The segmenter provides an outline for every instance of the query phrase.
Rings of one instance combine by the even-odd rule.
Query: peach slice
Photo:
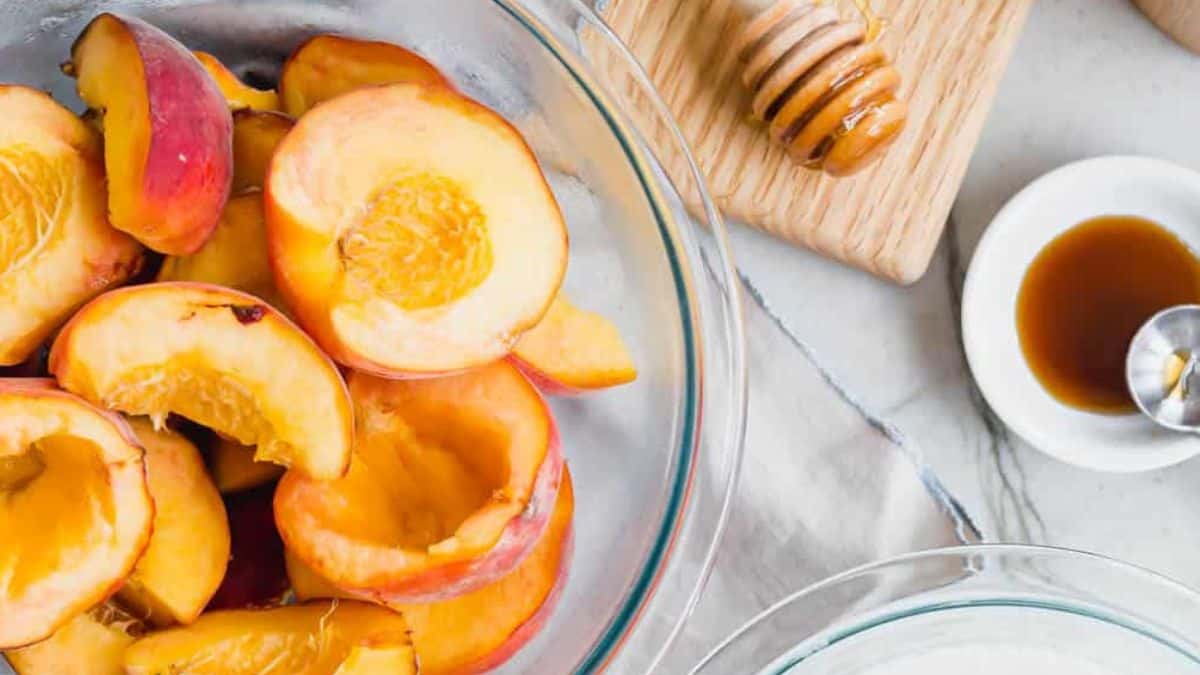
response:
[[[378,606],[347,600],[334,600],[262,610],[226,610],[206,613],[190,626],[173,628],[141,638],[125,651],[125,668],[128,675],[153,675],[171,673],[238,675],[332,675],[349,658],[360,659],[367,655],[353,655],[364,647],[381,651],[394,648],[405,656],[398,668],[374,672],[387,674],[416,673],[416,663],[405,619],[399,614]]]
[[[280,103],[277,93],[272,90],[259,90],[244,83],[219,60],[211,54],[200,51],[192,51],[193,55],[199,60],[217,85],[231,110],[236,111],[246,109],[269,111],[279,110]]]
[[[574,498],[569,472],[565,471],[549,526],[531,552],[513,571],[494,583],[459,597],[427,604],[389,604],[391,608],[402,613],[408,621],[423,675],[441,675],[479,673],[500,666],[535,636],[552,612],[567,578],[572,546]],[[289,552],[287,556],[288,573],[297,597],[301,599],[350,597],[316,574]]]
[[[108,598],[130,572],[149,541],[154,508],[147,486],[141,447],[125,422],[116,415],[93,407],[81,398],[56,388],[50,379],[6,379],[0,381],[0,475],[0,639],[0,650],[23,646],[46,638],[76,615]]]
[[[353,460],[347,477],[334,481],[316,481],[294,472],[286,473],[275,492],[275,520],[286,547],[319,574],[339,586],[375,600],[393,602],[433,601],[460,595],[489,584],[512,570],[529,552],[548,523],[560,481],[563,463],[553,419],[541,396],[513,365],[500,361],[455,377],[421,380],[386,380],[357,372],[349,376],[358,429]]]
[[[225,496],[232,540],[231,559],[224,580],[207,609],[235,609],[278,605],[288,586],[283,544],[275,525],[272,507],[273,485]]]
[[[235,194],[251,188],[261,188],[264,184],[268,167],[278,145],[294,124],[292,118],[279,113],[250,110],[242,110],[234,113],[234,124],[232,137],[234,161],[232,188]]]
[[[245,445],[256,445],[255,459],[290,466],[319,479],[341,477],[349,465],[354,416],[346,388],[336,368],[300,329],[257,297],[218,286],[184,282],[165,282],[117,289],[99,297],[80,310],[62,330],[51,350],[49,367],[63,387],[105,407],[162,421],[172,411]]]
[[[91,109],[103,111],[104,153],[108,181],[109,217],[112,224],[159,252],[178,255],[191,253],[201,246],[214,229],[229,193],[232,170],[232,119],[222,92],[198,60],[174,38],[140,19],[104,13],[92,20],[72,47],[68,72],[74,72],[80,96]]]
[[[15,365],[30,357],[79,304],[130,277],[139,267],[141,248],[136,241],[108,225],[101,144],[99,136],[77,117],[40,91],[20,86],[0,85],[0,230],[0,361],[0,365]]]
[[[518,132],[492,111],[447,89],[399,83],[356,90],[324,103],[300,119],[278,148],[269,171],[266,190],[268,243],[277,285],[299,321],[335,360],[356,369],[387,377],[443,374],[483,364],[506,355],[519,335],[539,321],[558,290],[566,264],[567,234],[559,209],[531,152]]]
[[[601,315],[578,308],[560,293],[540,323],[523,335],[514,348],[512,359],[542,391],[548,394],[570,394],[628,383],[636,379],[637,371],[617,328]]]
[[[301,44],[286,61],[280,76],[279,89],[284,112],[298,118],[319,103],[363,86],[396,83],[408,83],[447,86],[451,85],[437,68],[414,52],[390,43],[361,40],[333,35],[318,35]]]
[[[224,494],[238,492],[258,487],[277,480],[284,473],[284,468],[274,463],[254,461],[254,448],[226,439],[219,439],[209,452],[210,472],[219,491]]]
[[[250,193],[231,198],[227,204],[217,229],[200,250],[188,256],[170,256],[164,262],[157,275],[157,281],[189,281],[215,284],[243,291],[261,298],[277,308],[284,308],[274,284],[268,257],[261,193]]]
[[[198,450],[184,437],[166,429],[156,430],[147,419],[132,419],[129,424],[145,450],[145,460],[150,492],[155,504],[153,531],[148,547],[118,594],[120,600],[150,622],[160,626],[194,621],[216,591],[225,574],[230,551],[230,533],[223,503],[205,468]]]
[[[141,623],[113,604],[106,603],[74,617],[47,639],[24,648],[5,652],[4,656],[18,675],[124,675],[123,659],[126,648],[133,643],[142,629]]]

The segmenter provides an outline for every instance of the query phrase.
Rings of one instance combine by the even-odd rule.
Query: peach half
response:
[[[279,110],[279,98],[275,91],[257,89],[244,83],[216,57],[206,52],[192,51],[194,55],[204,67],[217,85],[231,110],[236,111],[246,109],[269,111]]]
[[[427,380],[387,380],[360,373],[350,375],[350,390],[355,403],[357,431],[354,456],[348,476],[335,481],[316,481],[294,472],[285,473],[275,493],[275,520],[287,549],[322,577],[362,597],[385,602],[418,602],[439,600],[467,593],[493,582],[510,572],[528,553],[548,524],[564,467],[553,418],[538,392],[513,365],[501,361],[460,375]]]
[[[334,35],[318,35],[302,43],[286,61],[280,76],[279,89],[284,112],[298,118],[319,103],[363,86],[396,83],[409,83],[447,86],[451,85],[436,67],[412,51],[390,43],[362,40]]]
[[[519,133],[494,112],[446,88],[396,84],[355,90],[323,104],[300,119],[278,148],[269,170],[266,189],[268,243],[277,285],[301,324],[334,359],[353,368],[387,377],[437,375],[477,366],[504,356],[522,332],[536,324],[549,306],[561,282],[567,259],[567,235],[560,211],[534,157]]]
[[[531,552],[515,569],[494,583],[459,597],[426,604],[388,604],[391,608],[402,613],[408,622],[423,675],[460,675],[483,672],[500,666],[535,636],[553,611],[567,578],[572,549],[574,498],[570,475],[564,470],[563,480],[548,527]],[[348,597],[289,553],[287,557],[288,572],[296,595],[301,599]]]
[[[257,297],[219,286],[184,282],[164,282],[117,289],[99,297],[80,310],[62,330],[51,349],[49,368],[64,388],[105,407],[136,415],[148,415],[159,424],[173,412],[246,445],[256,445],[255,459],[289,466],[311,476],[324,479],[341,476],[349,465],[354,416],[345,385],[334,365],[300,329]]]
[[[294,124],[293,119],[280,113],[251,110],[240,110],[233,114],[234,125],[232,138],[234,161],[232,188],[235,194],[254,188],[260,188],[264,185],[267,169],[278,145]]]
[[[540,323],[524,334],[514,347],[511,358],[542,391],[548,394],[570,394],[628,383],[636,379],[637,371],[617,328],[603,316],[577,307],[560,293]]]
[[[123,659],[126,648],[133,643],[142,629],[140,622],[111,603],[106,603],[75,616],[47,639],[26,647],[5,652],[4,656],[18,675],[124,675]]]
[[[216,591],[225,574],[230,552],[230,533],[222,500],[208,475],[198,450],[184,437],[166,429],[156,430],[147,419],[130,419],[130,425],[145,450],[145,462],[150,492],[155,505],[152,535],[148,546],[118,594],[118,599],[152,624],[162,626],[195,621]]]
[[[92,20],[72,47],[68,72],[74,72],[80,96],[91,109],[102,112],[110,223],[163,254],[188,254],[199,248],[214,230],[230,189],[232,170],[232,119],[223,94],[203,66],[184,46],[161,30],[139,19],[104,13]]]
[[[254,461],[254,448],[241,445],[237,442],[222,438],[218,440],[209,453],[209,470],[218,489],[222,494],[238,492],[261,486],[276,480],[283,474],[284,468],[274,463]]]
[[[49,379],[7,379],[0,384],[0,488],[0,649],[20,647],[46,638],[78,614],[108,598],[130,573],[150,538],[154,507],[148,490],[141,448],[127,425],[117,415],[97,409],[79,397],[57,389]]]
[[[124,667],[127,675],[156,675],[170,673],[187,673],[191,675],[331,675],[335,673],[362,672],[342,668],[371,655],[362,653],[363,649],[393,654],[386,669],[370,671],[382,675],[413,675],[418,671],[405,619],[399,614],[378,606],[347,600],[333,600],[261,610],[225,610],[205,613],[193,624],[150,634],[138,640],[126,650]]]
[[[184,281],[208,283],[224,286],[249,293],[265,300],[273,306],[282,309],[284,305],[275,288],[268,257],[262,199],[261,193],[254,192],[233,197],[227,203],[218,226],[204,246],[191,255],[166,257],[157,275],[157,281]]]
[[[82,121],[43,92],[22,86],[0,85],[0,225],[0,365],[15,365],[30,357],[79,304],[132,276],[141,262],[141,247],[133,239],[111,227],[107,221],[104,171],[100,137]]]

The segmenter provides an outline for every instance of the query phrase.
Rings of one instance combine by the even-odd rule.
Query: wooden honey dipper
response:
[[[737,44],[738,54],[744,63],[743,82],[753,95],[752,110],[755,117],[769,124],[769,135],[803,165],[837,176],[850,175],[872,162],[904,128],[908,106],[896,97],[901,77],[874,38],[878,27],[841,19],[834,6],[812,0],[779,0],[763,8],[761,0],[741,0],[748,17]]]

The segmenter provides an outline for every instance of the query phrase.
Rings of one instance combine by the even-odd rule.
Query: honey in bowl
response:
[[[1153,221],[1133,216],[1103,216],[1082,222],[1057,237],[1038,253],[1026,273],[1018,295],[1016,318],[1020,344],[1028,365],[1043,387],[1062,404],[1090,412],[1118,414],[1137,410],[1126,385],[1125,363],[1128,346],[1140,326],[1157,312],[1174,305],[1200,303],[1200,261],[1179,237]]]

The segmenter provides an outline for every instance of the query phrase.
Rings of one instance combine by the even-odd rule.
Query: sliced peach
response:
[[[154,508],[147,486],[142,450],[126,423],[117,415],[95,408],[79,397],[57,389],[50,379],[9,379],[0,382],[0,516],[0,649],[19,647],[46,638],[78,614],[108,598],[130,572],[149,541]]]
[[[30,357],[79,304],[130,277],[138,268],[142,251],[137,242],[108,225],[101,142],[99,136],[77,117],[40,91],[20,86],[0,85],[0,202],[0,337],[0,365],[15,365]]]
[[[234,111],[246,109],[269,111],[279,110],[280,103],[277,93],[272,90],[259,90],[244,83],[219,60],[211,54],[200,51],[192,51],[193,55],[200,61],[220,90],[229,106]]]
[[[215,284],[243,291],[261,298],[277,308],[283,308],[283,303],[274,285],[268,257],[261,193],[249,193],[230,198],[217,229],[200,250],[188,256],[170,256],[164,262],[157,275],[157,281],[189,281]]]
[[[332,675],[378,675],[384,673],[391,675],[416,675],[418,666],[423,673],[424,667],[419,665],[412,645],[397,646],[384,646],[360,645],[353,648]]]
[[[570,394],[628,383],[636,378],[636,369],[617,328],[601,315],[578,308],[560,293],[541,321],[518,341],[512,353],[513,362],[546,394]]]
[[[426,604],[388,604],[391,608],[402,613],[409,623],[423,675],[444,675],[482,672],[500,666],[536,635],[552,612],[567,578],[572,546],[574,496],[569,473],[564,469],[563,480],[548,528],[528,556],[512,571],[494,583],[459,597]],[[287,556],[288,573],[297,597],[301,599],[350,597],[319,576],[289,552]]]
[[[417,672],[406,623],[401,615],[381,607],[348,600],[333,600],[262,610],[226,610],[206,613],[190,626],[173,628],[141,638],[125,651],[125,668],[128,675],[154,675],[170,673],[237,675],[332,675],[357,648],[366,647],[379,650],[395,647],[408,654],[402,669],[375,672],[385,675]]]
[[[251,188],[261,188],[264,184],[268,167],[278,145],[294,124],[292,118],[279,113],[242,110],[234,113],[233,144],[234,164],[232,188],[235,194]]]
[[[275,525],[272,508],[273,486],[268,485],[226,496],[226,509],[228,513],[232,543],[229,566],[221,586],[209,604],[208,610],[276,606],[288,587],[283,544]]]
[[[317,478],[341,477],[349,464],[353,425],[352,407],[342,378],[328,358],[289,320],[257,297],[222,287],[188,282],[164,282],[124,288],[104,294],[81,309],[62,330],[51,349],[50,368],[63,387],[106,407],[137,415],[147,415],[159,422],[172,412],[246,445],[256,445],[256,459],[290,466]]]
[[[219,439],[209,452],[210,471],[219,491],[224,494],[237,492],[258,487],[277,480],[284,473],[284,468],[274,463],[254,461],[254,448],[226,439]]]
[[[68,71],[76,74],[79,93],[87,106],[103,113],[104,153],[108,182],[109,216],[111,223],[155,250],[168,254],[187,254],[197,250],[214,230],[229,192],[232,172],[232,119],[222,92],[198,60],[174,38],[140,19],[101,13],[88,25],[72,47]]]
[[[132,419],[130,425],[145,450],[145,460],[150,492],[155,504],[153,531],[149,545],[117,596],[120,600],[150,622],[160,626],[194,621],[215,593],[225,574],[230,550],[230,534],[223,503],[205,468],[198,450],[185,437],[165,429],[156,430],[147,419]]]
[[[124,675],[123,659],[126,648],[133,643],[142,629],[141,623],[113,604],[106,603],[74,617],[47,639],[24,648],[5,652],[4,656],[18,675]]]
[[[521,333],[538,322],[556,294],[566,265],[567,235],[559,209],[531,152],[518,132],[492,111],[447,89],[401,84],[355,90],[323,104],[302,118],[279,146],[269,172],[266,190],[268,243],[277,285],[300,322],[335,360],[356,369],[388,377],[441,374],[477,366],[504,356]]]
[[[319,103],[363,86],[396,83],[408,83],[446,86],[450,84],[437,68],[414,52],[390,43],[361,40],[333,35],[318,35],[301,44],[285,63],[280,76],[279,89],[284,112],[298,118]]]
[[[314,481],[292,471],[284,475],[274,496],[276,522],[286,547],[319,574],[342,587],[379,601],[400,602],[432,601],[460,595],[493,582],[512,570],[529,552],[549,521],[563,466],[553,418],[536,389],[511,364],[501,361],[457,376],[423,380],[387,380],[360,373],[350,375],[350,386],[356,409],[355,456],[347,477],[334,481]]]

